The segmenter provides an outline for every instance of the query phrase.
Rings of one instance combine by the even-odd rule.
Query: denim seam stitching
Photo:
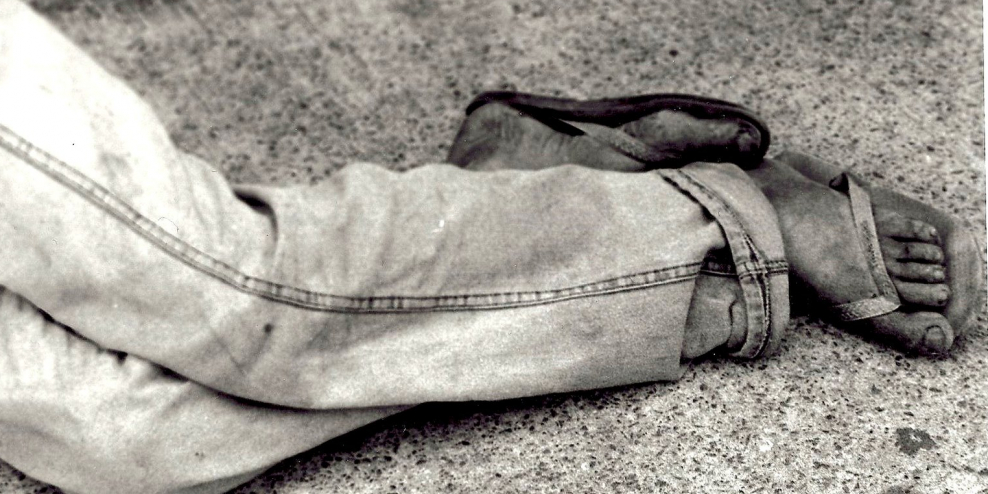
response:
[[[717,275],[739,277],[743,277],[755,274],[771,274],[788,273],[788,262],[783,260],[774,260],[772,261],[764,261],[761,267],[746,267],[740,271],[732,265],[731,266],[715,265],[712,267],[709,263],[705,262],[700,270],[703,273]]]
[[[161,228],[115,194],[81,172],[0,124],[0,145],[41,172],[79,195],[98,208],[111,215],[132,231],[188,267],[214,278],[240,291],[274,301],[309,309],[334,312],[372,313],[417,312],[509,308],[542,305],[561,301],[629,291],[691,280],[698,275],[700,262],[689,263],[626,275],[569,287],[548,290],[498,293],[421,296],[352,297],[318,292],[278,283],[248,275],[200,250]],[[507,299],[499,302],[470,300],[496,298]],[[387,307],[374,306],[382,301],[388,301]],[[412,301],[421,303],[413,307],[405,303]]]
[[[761,259],[761,253],[744,227],[744,223],[727,203],[721,199],[711,190],[702,183],[687,174],[682,173],[683,176],[706,195],[710,199],[717,202],[719,207],[725,211],[739,227],[739,231],[743,239],[749,253],[752,254],[753,261],[759,265],[763,263]]]
[[[740,234],[743,242],[743,247],[747,252],[749,259],[740,263],[735,261],[739,278],[750,278],[762,288],[757,292],[761,302],[763,322],[766,326],[766,330],[753,354],[760,355],[768,344],[772,333],[769,327],[772,323],[773,314],[770,301],[770,284],[761,278],[771,269],[778,269],[778,266],[767,266],[766,263],[778,264],[780,261],[761,261],[761,253],[745,229],[744,224],[728,204],[708,188],[688,174],[680,170],[671,170],[675,175],[682,178],[706,199],[727,215]],[[717,219],[712,210],[697,197],[698,201]],[[736,257],[736,253],[732,247],[732,255]]]

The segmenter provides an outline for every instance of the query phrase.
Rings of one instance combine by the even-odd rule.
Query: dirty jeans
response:
[[[732,329],[747,334],[741,343],[721,353],[753,359],[776,347],[789,317],[786,268],[775,213],[751,181],[733,165],[695,164],[679,169],[629,175],[565,165],[540,171],[471,172],[440,163],[398,173],[370,164],[354,163],[315,186],[231,185],[205,162],[174,147],[148,105],[22,3],[0,0],[0,260],[0,457],[27,474],[72,492],[221,492],[242,483],[277,462],[355,428],[423,402],[500,399],[678,378],[696,351],[684,352],[685,334],[700,334],[711,349],[722,344]]]

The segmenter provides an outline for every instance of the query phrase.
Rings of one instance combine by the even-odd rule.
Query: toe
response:
[[[944,254],[942,249],[937,245],[931,243],[921,242],[907,242],[894,240],[890,238],[882,238],[880,242],[883,256],[887,258],[901,261],[910,262],[942,263],[944,259]]]
[[[763,137],[753,126],[746,122],[728,118],[718,119],[702,119],[680,111],[664,110],[627,124],[622,127],[624,131],[656,149],[676,152],[686,157],[687,161],[728,161],[737,157],[751,154],[759,149]]]
[[[929,355],[946,355],[954,344],[955,336],[954,332],[946,318],[941,314],[934,312],[915,312],[909,313],[898,311],[887,315],[861,322],[863,326],[858,327],[875,338],[909,353],[917,353]]]
[[[921,351],[938,354],[947,354],[953,345],[954,339],[953,332],[945,325],[934,324],[923,329],[923,338],[920,343],[920,347]]]
[[[892,277],[907,281],[927,283],[941,283],[945,281],[946,277],[946,271],[945,267],[939,264],[908,262],[901,262],[897,260],[886,260],[886,266],[889,273]]]
[[[939,235],[935,227],[925,222],[909,218],[897,213],[879,214],[876,212],[875,218],[877,231],[881,235],[903,240],[908,240],[931,243],[939,243]]]
[[[944,255],[942,249],[938,246],[934,244],[918,242],[903,242],[903,255],[898,259],[919,262],[941,263],[944,259]]]
[[[756,128],[749,123],[742,121],[736,121],[737,130],[725,147],[729,150],[733,150],[743,155],[751,155],[757,152],[761,144],[763,136]]]
[[[933,308],[941,308],[946,306],[950,299],[950,290],[946,284],[935,284],[910,282],[894,279],[893,281],[900,298],[907,304],[915,306],[921,306]]]

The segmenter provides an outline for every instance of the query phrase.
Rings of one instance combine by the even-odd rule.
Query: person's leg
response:
[[[879,290],[870,271],[869,252],[857,244],[862,235],[849,193],[837,190],[829,184],[810,179],[781,160],[767,159],[759,167],[748,172],[766,195],[778,214],[794,282],[793,296],[807,301],[805,311],[826,315],[829,308],[851,301],[872,299]],[[843,323],[848,328],[865,335],[910,351],[945,353],[952,347],[956,336],[952,325],[941,311],[951,300],[951,293],[946,282],[944,253],[940,246],[939,232],[920,217],[911,218],[901,213],[874,205],[873,210],[881,268],[890,274],[891,289],[899,299],[900,307],[888,313]],[[963,275],[973,279],[979,278],[975,271]],[[831,255],[836,251],[844,252],[842,256]]]
[[[199,494],[223,492],[249,479],[279,461],[367,423],[404,410],[404,406],[338,410],[305,410],[281,407],[239,399],[210,389],[136,356],[105,350],[49,317],[25,299],[7,290],[0,289],[0,434],[7,440],[0,442],[0,457],[29,475],[73,492],[166,493]],[[710,272],[699,275],[684,327],[683,359],[703,355],[728,341],[732,329],[743,329],[747,319],[743,290],[729,271],[717,272],[716,262],[710,262]],[[786,318],[783,306],[775,309],[775,325]],[[784,302],[785,293],[775,292],[774,303]],[[728,346],[739,348],[744,341],[729,341]],[[558,365],[547,357],[545,366]]]
[[[767,130],[761,135],[750,125],[735,118],[717,117],[700,118],[677,106],[684,99],[701,107],[693,110],[697,113],[710,113],[729,103],[681,95],[662,95],[650,98],[634,98],[649,100],[652,106],[662,105],[663,109],[629,122],[604,135],[590,135],[562,127],[570,124],[547,117],[541,119],[498,101],[484,103],[485,96],[499,93],[483,93],[470,105],[446,160],[468,170],[483,172],[514,170],[544,170],[568,164],[603,170],[640,173],[660,168],[684,168],[684,162],[693,163],[705,158],[721,162],[758,152],[761,143],[768,140]],[[708,341],[722,341],[720,332],[723,328],[716,324],[689,324],[685,336],[684,346],[692,356],[707,353],[699,349],[712,348]],[[634,158],[614,140],[635,139],[632,135],[648,138],[641,143],[656,151],[643,153],[653,157],[647,162]],[[737,169],[697,164],[686,164],[685,170],[697,170],[706,175],[701,181],[708,181],[711,173],[720,168],[721,184],[730,190],[735,181],[730,177]],[[614,104],[612,99],[590,105],[570,104],[570,100],[560,100],[564,108],[595,106],[606,109]],[[721,277],[718,282],[737,287],[739,280]],[[543,97],[532,97],[537,102]],[[629,117],[617,115],[621,120]]]
[[[136,494],[167,493],[217,493],[231,489],[279,461],[356,428],[408,407],[395,407],[319,411],[288,409],[236,399],[185,379],[140,358],[103,349],[47,317],[25,299],[0,288],[0,438],[0,458],[33,477],[72,492]]]
[[[729,118],[698,118],[683,110],[674,109],[677,96],[667,96],[669,108],[660,110],[615,128],[528,114],[498,101],[473,107],[462,123],[447,158],[448,162],[476,171],[488,171],[510,169],[539,170],[563,164],[573,164],[610,171],[641,172],[659,168],[677,168],[693,162],[719,162],[744,157],[750,160],[760,160],[761,147],[767,145],[769,138],[744,122]],[[654,102],[663,104],[663,97],[657,96]]]
[[[745,321],[731,323],[731,312],[721,314],[722,324],[742,326],[741,355],[758,356],[784,323],[785,302],[766,308],[770,290],[785,273],[772,209],[749,180],[725,176],[731,186],[714,193],[703,182],[721,172],[618,174],[567,166],[540,172],[475,173],[439,164],[397,174],[372,165],[352,165],[314,188],[237,187],[233,192],[208,166],[174,148],[146,104],[20,3],[2,3],[0,103],[6,110],[0,117],[0,188],[5,199],[0,219],[1,255],[8,262],[0,281],[103,347],[135,354],[218,390],[268,403],[322,409],[414,404],[425,401],[505,398],[679,377],[685,325],[702,273],[718,271],[708,259],[726,256],[729,275],[746,280],[735,304],[721,296],[719,308],[744,305]]]
[[[437,164],[399,175],[370,165],[354,165],[314,188],[237,187],[233,192],[208,166],[176,150],[145,104],[18,2],[0,3],[0,102],[6,110],[0,117],[0,255],[6,262],[0,281],[50,313],[61,324],[48,323],[10,291],[4,303],[29,315],[10,317],[6,391],[0,398],[4,424],[25,440],[8,444],[0,455],[35,475],[83,491],[95,475],[115,491],[221,490],[281,458],[405,406],[425,401],[504,398],[680,377],[684,361],[715,349],[750,358],[776,346],[788,316],[785,267],[772,209],[751,182],[736,170],[705,168],[634,176],[567,167],[547,171],[479,174]],[[207,466],[145,472],[152,460],[179,466],[197,452],[216,460]],[[272,454],[253,450],[252,428],[291,432],[263,447]],[[270,403],[333,411],[317,412],[246,403],[215,390]],[[96,439],[120,422],[131,424],[119,440]],[[718,328],[687,344],[683,337],[691,327]],[[66,406],[40,409],[65,393]],[[32,367],[19,360],[19,353],[48,367]],[[42,387],[29,376],[51,377]],[[94,343],[74,337],[68,325]],[[221,434],[202,432],[213,423]]]
[[[784,153],[777,159],[747,160],[743,164],[774,207],[780,219],[787,255],[791,257],[791,273],[799,289],[793,291],[793,301],[808,313],[911,353],[944,354],[979,314],[984,290],[984,260],[970,232],[953,217],[892,191],[873,187],[820,160],[794,153]],[[677,98],[660,95],[583,102],[513,93],[509,95],[531,102],[535,116],[497,102],[485,102],[483,94],[471,108],[449,156],[462,167],[477,170],[519,169],[540,170],[570,163],[613,171],[642,171],[658,166],[678,166],[682,158],[697,158],[711,152],[718,161],[750,151],[752,142],[768,144],[767,130],[753,142],[751,129],[764,129],[757,118],[742,110],[741,119],[703,119],[708,113],[701,98],[694,115],[676,108]],[[623,123],[613,128],[604,126],[601,136],[566,129],[568,119],[613,124],[616,115]],[[669,141],[672,136],[684,137],[695,144],[691,147]],[[707,99],[727,111],[731,111],[731,104]],[[655,156],[651,161],[637,156]]]
[[[963,335],[974,323],[984,303],[985,271],[984,257],[969,225],[955,217],[892,190],[873,186],[859,180],[869,193],[874,210],[879,240],[892,279],[905,301],[923,309],[941,311],[958,337]],[[812,181],[826,186],[845,171],[830,163],[804,154],[788,151],[780,154],[775,158],[777,162],[793,169]],[[948,296],[947,300],[936,296],[938,292]]]

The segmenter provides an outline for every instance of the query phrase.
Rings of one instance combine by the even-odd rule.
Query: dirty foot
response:
[[[880,209],[873,214],[875,243],[861,226],[862,209],[853,210],[848,192],[814,181],[788,166],[787,162],[766,159],[761,166],[748,172],[769,199],[778,214],[793,286],[792,297],[794,309],[823,317],[843,327],[911,353],[942,354],[949,351],[957,334],[941,310],[952,300],[946,281],[945,255],[940,245],[939,233],[933,225],[892,211]],[[881,279],[887,274],[892,286]]]
[[[446,161],[468,169],[490,171],[504,169],[537,170],[567,164],[578,164],[596,168],[624,171],[644,171],[643,164],[592,139],[566,128],[550,127],[551,122],[543,122],[500,103],[491,103],[474,110],[463,123],[453,143]]]
[[[588,122],[570,122],[530,115],[501,103],[493,102],[476,108],[463,123],[447,158],[448,162],[474,170],[519,169],[536,170],[564,164],[574,164],[600,169],[629,172],[644,171],[660,167],[673,167],[696,161],[726,161],[731,157],[754,153],[761,144],[759,132],[746,122],[736,119],[702,119],[675,110],[662,110],[639,118],[615,128]]]
[[[925,307],[932,307],[947,318],[956,336],[967,334],[984,307],[986,273],[982,250],[975,239],[971,228],[961,220],[923,203],[891,190],[872,186],[858,180],[870,195],[876,219],[876,229],[883,240],[882,251],[904,303],[910,301]],[[787,151],[776,158],[817,183],[824,183],[842,172],[838,167],[810,156]],[[921,282],[918,287],[908,282]],[[900,262],[889,261],[891,256]],[[928,247],[933,242],[937,248]],[[930,283],[941,285],[935,288]]]

